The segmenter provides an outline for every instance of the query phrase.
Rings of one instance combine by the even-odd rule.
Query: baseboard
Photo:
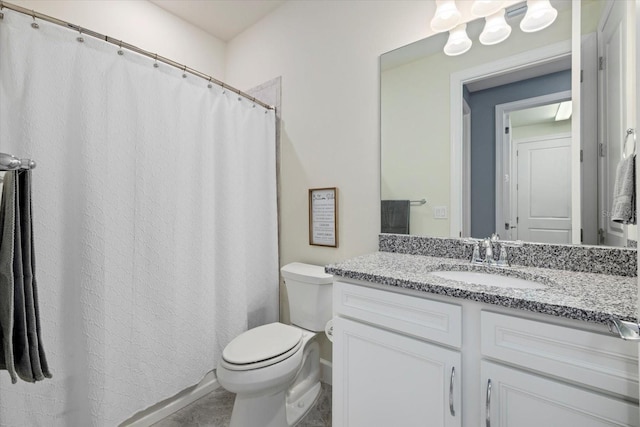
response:
[[[138,413],[132,417],[120,424],[119,427],[148,427],[156,423],[199,399],[209,393],[220,387],[214,372],[210,371],[198,384],[183,391],[174,396]],[[321,370],[321,381],[332,386],[332,362],[322,359],[320,360]]]
[[[324,359],[320,359],[321,371],[321,382],[325,383],[329,385],[332,385],[332,362]]]
[[[210,371],[198,384],[183,391],[174,396],[138,413],[132,417],[120,424],[119,427],[148,427],[201,398],[202,397],[220,387],[214,372]]]

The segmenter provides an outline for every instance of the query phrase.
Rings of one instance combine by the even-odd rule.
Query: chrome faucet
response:
[[[509,265],[507,254],[507,247],[521,247],[524,243],[521,241],[501,241],[498,235],[494,233],[492,236],[484,239],[477,239],[471,238],[463,239],[463,242],[467,244],[474,244],[473,252],[470,263],[474,265],[479,265],[497,267],[508,267]],[[494,258],[494,244],[499,245],[499,257],[497,261]],[[484,249],[484,257],[481,257],[479,247],[481,242]]]
[[[485,249],[485,254],[484,261],[483,263],[487,265],[494,265],[495,261],[493,257],[493,251],[492,244],[496,239],[496,235],[494,234],[490,237],[492,238],[487,238],[483,240],[483,246]]]

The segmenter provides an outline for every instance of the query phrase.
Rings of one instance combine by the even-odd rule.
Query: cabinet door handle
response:
[[[491,392],[492,384],[491,379],[488,379],[487,385],[486,398],[486,427],[491,427],[490,408],[491,410]]]
[[[453,396],[454,388],[455,368],[456,367],[452,367],[450,379],[449,401],[449,406],[450,412],[452,416],[455,416],[454,403],[454,398]]]

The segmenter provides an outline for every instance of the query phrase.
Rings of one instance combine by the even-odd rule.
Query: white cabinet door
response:
[[[338,317],[334,321],[333,366],[333,425],[337,427],[366,427],[411,426],[448,427],[461,426],[460,353],[419,340]]]
[[[533,374],[484,361],[481,366],[484,401],[481,425],[488,427],[574,427],[639,426],[638,405],[610,397]]]

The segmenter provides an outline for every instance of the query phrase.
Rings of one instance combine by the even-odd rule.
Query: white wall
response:
[[[45,14],[123,41],[143,49],[171,59],[188,67],[212,76],[220,80],[224,80],[225,43],[148,1],[114,0],[93,0],[89,1],[65,0],[11,0],[10,3]]]
[[[379,204],[380,191],[379,114],[379,57],[382,53],[425,37],[428,33],[428,22],[435,8],[433,2],[396,1],[292,1],[286,3],[229,43],[227,50],[227,81],[242,90],[278,76],[282,76],[281,208],[281,264],[299,260],[322,265],[376,250],[380,223]],[[339,248],[316,247],[308,245],[308,188],[335,186],[339,188]]]
[[[280,204],[280,265],[295,261],[323,265],[377,250],[380,224],[379,65],[379,56],[383,53],[422,38],[429,34],[428,22],[435,9],[435,2],[382,1],[291,1],[284,4],[255,25],[232,40],[227,46],[227,82],[241,89],[247,89],[278,76],[282,76]],[[339,248],[310,246],[308,242],[308,189],[334,186],[339,188]],[[281,288],[281,321],[289,322],[287,293]],[[331,361],[331,347],[325,339],[321,342],[321,357]]]
[[[430,34],[429,22],[435,9],[435,2],[399,1],[295,1],[287,2],[264,19],[231,41],[228,46],[226,75],[229,83],[244,90],[277,76],[282,76],[282,114],[283,124],[281,155],[281,263],[300,261],[325,264],[376,250],[379,230],[380,167],[379,56],[388,51],[421,39]],[[340,246],[336,249],[309,246],[308,241],[308,219],[307,192],[309,188],[335,186],[340,189],[339,208],[339,226]]]
[[[413,61],[381,72],[381,128],[382,148],[381,171],[381,199],[400,199],[419,200],[425,198],[428,204],[419,206],[415,205],[411,206],[410,219],[410,233],[440,237],[450,237],[450,219],[434,219],[434,207],[441,206],[450,207],[450,146],[448,129],[449,121],[449,77],[451,72],[448,66],[435,66],[430,56]],[[442,64],[442,58],[438,55],[437,64]],[[444,135],[438,133],[439,129],[445,131]],[[434,123],[441,124],[443,128],[438,128]]]

